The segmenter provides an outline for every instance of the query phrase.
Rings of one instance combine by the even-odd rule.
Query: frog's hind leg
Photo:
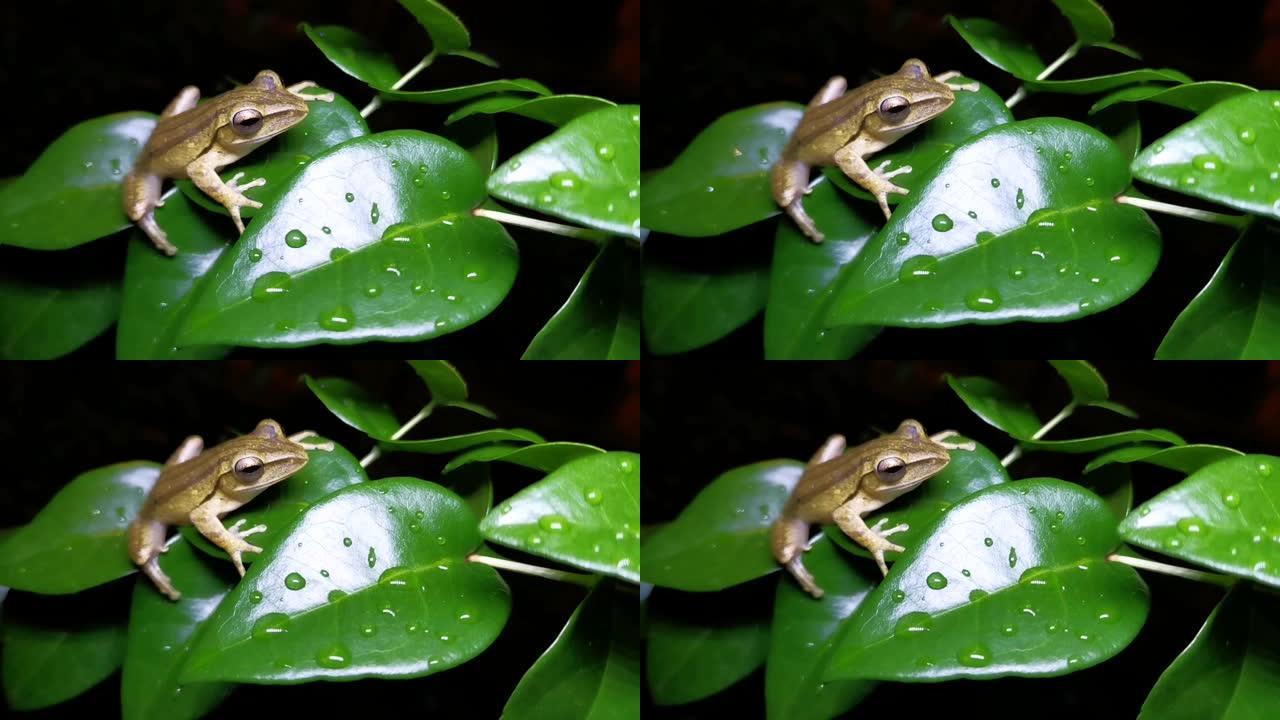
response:
[[[156,247],[167,255],[172,256],[177,253],[177,248],[167,239],[167,235],[155,220],[154,211],[159,204],[162,179],[154,174],[136,175],[131,171],[125,178],[123,184],[123,205],[126,215],[146,233]]]
[[[199,89],[195,85],[190,85],[183,88],[179,93],[165,108],[160,115],[163,117],[167,117],[181,113],[193,108],[197,105],[200,95]]]
[[[152,581],[161,592],[171,600],[178,600],[181,596],[168,577],[159,566],[158,559],[161,553],[166,549],[165,536],[166,526],[158,521],[135,521],[129,528],[129,546],[130,558]]]
[[[810,524],[802,519],[784,515],[771,528],[771,545],[775,559],[789,571],[805,591],[815,598],[822,598],[823,591],[803,564],[803,554],[810,544],[808,535]]]

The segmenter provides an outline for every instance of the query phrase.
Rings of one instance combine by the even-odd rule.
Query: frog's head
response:
[[[279,424],[273,420],[267,419],[260,422],[251,433],[224,443],[219,470],[219,488],[225,495],[245,503],[267,488],[297,473],[307,464],[309,457],[305,448],[285,436]]]
[[[219,132],[219,139],[225,147],[251,149],[284,132],[301,122],[309,114],[309,108],[305,100],[292,93],[285,87],[277,74],[269,70],[262,70],[250,84],[232,93],[233,101],[228,104],[225,124]]]
[[[923,62],[914,58],[906,61],[897,72],[874,81],[877,86],[872,97],[875,101],[874,109],[864,119],[864,127],[880,139],[896,139],[947,110],[955,101],[954,90],[945,83],[934,80]]]
[[[901,423],[896,431],[877,440],[868,475],[864,480],[864,488],[886,502],[915,488],[944,469],[950,461],[950,455],[946,446],[930,438],[918,421],[906,420]]]

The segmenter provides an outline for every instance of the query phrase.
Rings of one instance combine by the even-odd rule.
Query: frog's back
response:
[[[831,522],[831,510],[842,504],[857,491],[863,472],[861,454],[854,452],[847,452],[841,456],[806,468],[788,500],[788,508],[794,513],[811,522]]]
[[[208,151],[213,143],[216,125],[210,116],[211,110],[198,106],[184,112],[159,118],[155,128],[138,159],[137,164],[146,172],[166,177],[186,177],[186,166]]]
[[[887,76],[870,82],[829,102],[807,109],[792,138],[792,145],[798,153],[798,159],[813,165],[831,164],[834,153],[854,139],[861,130],[865,117],[875,110],[875,100],[881,93],[881,85],[889,87],[892,76]]]

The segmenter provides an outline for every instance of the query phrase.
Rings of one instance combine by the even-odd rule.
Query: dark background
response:
[[[333,416],[300,381],[301,374],[343,377],[357,382],[392,406],[401,422],[416,414],[429,397],[413,370],[405,363],[318,361],[267,364],[234,361],[213,363],[110,363],[91,366],[44,363],[0,363],[0,444],[8,458],[0,488],[0,528],[27,523],[55,493],[82,472],[108,464],[139,459],[163,462],[188,434],[201,434],[208,446],[252,429],[260,418],[275,418],[289,434],[312,428],[361,457],[374,445],[369,439]],[[376,706],[409,716],[496,718],[523,673],[552,642],[582,597],[581,587],[503,572],[513,596],[512,613],[500,637],[479,657],[447,672],[417,680],[340,683],[315,682],[296,686],[239,686],[213,713],[213,717],[260,716],[273,707],[298,715],[349,716]],[[427,438],[494,427],[527,427],[549,439],[587,442],[611,450],[639,450],[639,366],[635,363],[456,363],[469,385],[472,399],[499,414],[495,422],[456,408],[439,409],[407,437]],[[127,618],[132,579],[61,597],[35,596],[43,608],[61,618],[86,613],[86,601],[110,621]],[[119,716],[119,672],[92,690],[59,706],[20,715],[27,719]],[[413,476],[435,481],[447,457],[392,453],[370,465],[370,478]],[[540,477],[536,472],[513,466],[494,467],[495,498],[502,499]],[[549,562],[504,548],[505,556],[543,565]],[[6,605],[21,599],[12,592]],[[0,699],[0,716],[8,710]]]
[[[997,0],[990,2],[927,0],[743,0],[727,3],[650,0],[645,8],[643,81],[652,99],[646,104],[642,167],[647,171],[667,166],[699,131],[726,112],[766,102],[784,100],[805,103],[831,75],[844,74],[852,87],[897,69],[907,57],[920,57],[933,72],[957,69],[984,82],[1007,99],[1019,81],[983,61],[943,19],[946,15],[987,17],[1014,29],[1031,42],[1048,64],[1075,39],[1070,26],[1049,0]],[[912,357],[936,355],[938,347],[963,346],[967,354],[990,357],[1063,356],[1151,356],[1176,316],[1207,282],[1236,236],[1232,229],[1203,222],[1152,214],[1163,235],[1163,256],[1150,282],[1134,296],[1111,310],[1065,324],[1023,323],[938,329],[887,329],[865,349],[865,354]],[[1280,86],[1280,0],[1236,0],[1214,4],[1160,0],[1114,0],[1101,3],[1115,22],[1117,41],[1139,50],[1145,60],[1136,61],[1103,49],[1086,49],[1055,73],[1056,80],[1146,67],[1173,67],[1198,80],[1236,81],[1265,89]],[[776,222],[770,220],[731,232],[731,239],[651,236],[645,251],[695,268],[722,268],[732,261],[770,261]],[[1017,119],[1057,115],[1083,121],[1096,96],[1033,94],[1012,109]],[[764,323],[759,317],[723,340],[694,353],[717,357],[761,357]],[[1187,112],[1150,103],[1139,103],[1144,146],[1191,118]],[[1155,199],[1218,211],[1232,211],[1138,182],[1138,188]]]
[[[852,445],[893,429],[904,418],[917,418],[931,434],[953,428],[981,442],[1000,458],[1013,447],[1008,438],[973,415],[946,384],[943,374],[980,375],[995,379],[1030,401],[1042,421],[1054,416],[1070,398],[1064,382],[1046,362],[857,360],[844,363],[750,363],[731,365],[689,361],[646,361],[641,425],[645,440],[646,478],[642,486],[642,512],[646,525],[671,521],[699,491],[720,474],[735,467],[773,458],[807,459],[831,433],[844,433]],[[1214,586],[1143,572],[1151,591],[1151,614],[1135,641],[1115,657],[1092,668],[1056,678],[910,684],[882,683],[849,717],[882,718],[932,717],[941,708],[967,708],[960,715],[996,719],[1050,718],[1134,718],[1158,676],[1194,636],[1223,592]],[[1280,454],[1280,363],[1127,363],[1100,361],[1095,364],[1110,384],[1112,399],[1138,411],[1140,418],[1132,421],[1098,408],[1082,408],[1047,436],[1062,439],[1135,428],[1168,428],[1192,443],[1221,444],[1248,452]],[[747,720],[764,717],[764,672],[762,668],[724,692],[698,703],[662,708],[653,705],[645,691],[643,716],[687,720],[729,717]],[[714,605],[714,618],[737,612],[771,612],[775,584],[782,573],[739,586],[724,595],[655,590],[654,597],[699,613]],[[1045,476],[1077,480],[1091,455],[1028,453],[1009,467],[1014,479]],[[1180,479],[1175,472],[1139,464],[1134,466],[1135,505]]]
[[[297,29],[299,23],[347,25],[384,46],[405,72],[425,56],[431,41],[416,20],[394,0],[96,0],[39,0],[0,3],[0,91],[4,96],[5,139],[0,144],[0,177],[20,175],[48,144],[77,122],[130,109],[158,113],[185,85],[196,84],[206,98],[248,81],[262,68],[275,69],[288,84],[309,79],[338,92],[360,109],[376,94],[337,68]],[[502,78],[530,77],[558,92],[597,95],[620,103],[639,102],[639,0],[557,0],[549,4],[500,0],[455,0],[445,3],[471,31],[472,49],[492,56],[502,66],[495,70],[462,58],[442,57],[405,87],[410,90],[446,87]],[[369,343],[336,351],[348,355],[395,357],[519,356],[538,330],[566,300],[597,250],[591,243],[507,226],[521,251],[521,269],[511,293],[492,314],[468,328],[423,345]],[[44,253],[7,247],[0,254],[0,267],[31,277],[56,256],[64,279],[122,276],[127,232],[70,250]],[[452,107],[389,102],[369,118],[372,132],[406,128],[438,132]],[[497,116],[500,162],[553,131],[550,125],[512,115]],[[114,331],[79,351],[79,357],[114,357]]]

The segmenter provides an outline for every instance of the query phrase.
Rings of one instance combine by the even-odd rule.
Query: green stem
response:
[[[1057,70],[1058,68],[1077,54],[1081,48],[1081,43],[1077,41],[1067,48],[1061,56],[1060,56],[1036,76],[1036,80],[1044,80]],[[1005,101],[1006,107],[1011,108],[1021,102],[1028,94],[1024,85],[1020,85],[1013,95]]]
[[[1036,440],[1042,439],[1047,433],[1071,415],[1077,407],[1076,403],[1073,401],[1067,404],[1057,415],[1052,418],[1033,434],[1031,439]],[[1018,445],[1009,452],[1001,461],[1002,466],[1007,467],[1013,462],[1020,458],[1022,454],[1022,446]]]
[[[390,437],[391,440],[399,440],[412,429],[421,422],[431,415],[435,406],[434,399],[426,405],[413,417],[404,424],[394,433]],[[374,461],[381,457],[381,452],[380,447],[375,446],[360,461],[361,468],[366,468]]]
[[[1108,561],[1127,565],[1140,569],[1224,587],[1230,587],[1236,583],[1237,579],[1231,576],[1186,568],[1137,557],[1122,555],[1113,553],[1107,556]]]
[[[500,222],[573,238],[578,238],[601,242],[608,238],[609,234],[601,231],[571,226],[510,213],[482,208],[478,208],[472,211],[473,216],[488,218]]]
[[[1251,216],[1243,215],[1232,215],[1197,209],[1149,199],[1123,195],[1116,197],[1116,202],[1135,206],[1151,211],[1242,229],[1248,224]]]
[[[399,90],[411,80],[433,63],[437,53],[434,50],[429,53],[416,65],[403,75],[391,86],[390,90]],[[375,96],[360,112],[360,116],[367,119],[371,114],[383,105],[381,96]]]
[[[468,561],[487,565],[504,570],[579,585],[585,587],[592,587],[598,580],[597,576],[569,572],[542,567],[496,557],[477,554],[472,554],[466,557]]]

